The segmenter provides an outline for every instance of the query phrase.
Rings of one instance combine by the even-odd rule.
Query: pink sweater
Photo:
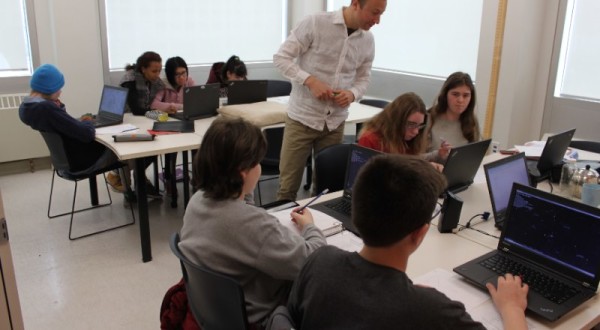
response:
[[[178,109],[183,109],[183,92],[184,88],[180,88],[177,92],[166,80],[165,82],[165,88],[157,92],[157,93],[151,105],[151,109],[163,110],[167,110],[172,104]],[[184,87],[189,87],[195,85],[195,81],[189,76],[188,79]]]

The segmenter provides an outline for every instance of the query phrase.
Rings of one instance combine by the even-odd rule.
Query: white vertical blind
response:
[[[395,0],[387,2],[387,8],[381,19],[380,24],[370,28],[375,37],[376,49],[374,68],[396,71],[427,76],[444,77],[456,71],[463,71],[469,73],[475,80],[483,4],[483,0],[462,0],[458,1],[436,0]],[[337,10],[343,6],[348,6],[351,0],[328,0],[328,10]]]
[[[600,12],[600,1],[594,0],[571,0],[568,5],[561,47],[561,53],[557,75],[555,97],[575,98],[596,101],[600,101],[600,67],[599,63],[600,55],[600,20],[597,19]]]
[[[30,74],[31,64],[31,60],[29,43],[29,39],[27,31],[27,21],[25,7],[25,0],[2,0],[2,8],[0,12],[0,77],[5,77],[25,75]]]
[[[128,63],[134,62],[139,55],[149,50],[159,53],[163,59],[174,56],[181,56],[189,65],[223,61],[236,53],[244,62],[259,61],[270,61],[282,42],[286,32],[287,20],[287,0],[262,0],[258,1],[236,0],[202,1],[194,0],[105,0],[109,63],[110,70],[121,69]]]

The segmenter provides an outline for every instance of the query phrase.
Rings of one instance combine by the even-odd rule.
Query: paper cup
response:
[[[598,207],[600,206],[600,184],[590,183],[584,183],[582,189],[582,194],[581,201],[586,204],[591,206]]]

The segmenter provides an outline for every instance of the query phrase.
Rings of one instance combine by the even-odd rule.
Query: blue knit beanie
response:
[[[53,65],[49,64],[44,64],[35,70],[31,79],[30,84],[31,89],[35,91],[50,95],[60,90],[64,85],[64,77],[62,73]]]

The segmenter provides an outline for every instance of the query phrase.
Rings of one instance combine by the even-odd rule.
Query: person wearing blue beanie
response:
[[[36,91],[47,95],[51,95],[61,90],[65,83],[64,77],[62,73],[54,65],[50,64],[44,64],[36,69],[33,74],[30,82],[30,86],[33,91]]]

